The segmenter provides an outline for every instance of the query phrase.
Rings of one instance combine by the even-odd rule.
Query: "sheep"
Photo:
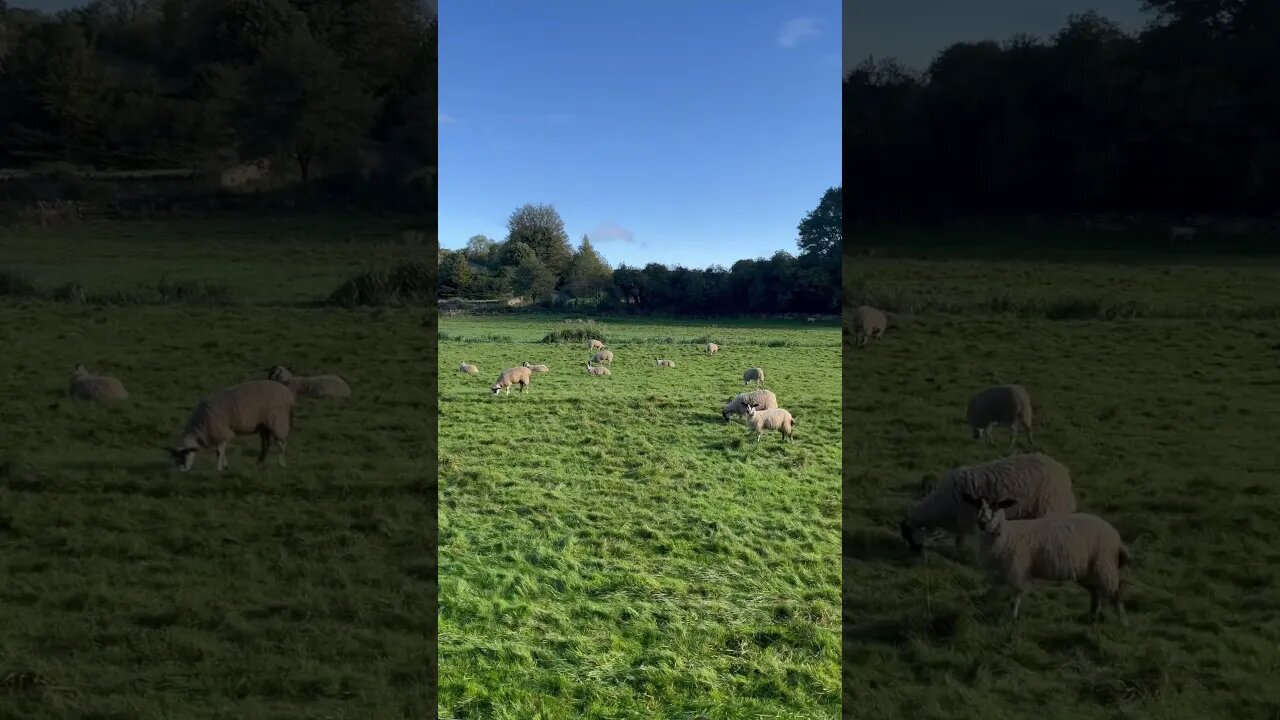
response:
[[[128,399],[129,394],[119,379],[109,376],[97,376],[90,374],[83,364],[78,364],[71,375],[68,389],[69,397],[73,400],[81,399],[106,404],[116,403]]]
[[[587,344],[587,349],[591,350],[604,349],[604,343],[597,339],[590,339]]]
[[[976,517],[961,501],[960,493],[989,498],[1016,498],[1020,502],[1017,510],[1013,511],[1012,519],[1036,518],[1051,513],[1071,513],[1077,509],[1070,472],[1066,466],[1045,454],[1033,453],[1012,456],[985,463],[952,468],[936,484],[927,476],[921,483],[923,497],[908,508],[900,525],[901,536],[913,553],[924,554],[924,534],[937,528],[955,535],[955,547],[960,548],[967,537],[976,531]]]
[[[299,397],[322,398],[345,398],[351,396],[351,390],[347,382],[339,375],[294,376],[286,367],[277,365],[268,371],[268,379],[285,385]]]
[[[1006,510],[1019,504],[1016,498],[1001,498],[991,505],[986,498],[964,493],[962,499],[976,510],[977,525],[981,533],[979,541],[981,563],[995,581],[1013,590],[1012,620],[1017,620],[1023,595],[1032,579],[1062,582],[1072,580],[1091,592],[1090,616],[1093,621],[1100,618],[1104,598],[1113,605],[1122,623],[1127,625],[1121,593],[1120,568],[1132,563],[1132,556],[1115,527],[1100,517],[1085,513],[1057,513],[1034,519],[1010,520],[1006,518]]]
[[[531,370],[532,372],[543,373],[549,372],[549,367],[544,364],[533,365],[526,361],[521,366]]]
[[[808,324],[809,323],[815,323],[817,318],[813,316],[809,316],[807,319]]]
[[[713,355],[717,353],[720,349],[717,343],[709,343],[705,346],[708,353]]]
[[[727,423],[731,420],[731,415],[746,415],[748,404],[754,404],[761,410],[773,409],[778,407],[775,394],[767,389],[760,389],[747,393],[740,393],[730,400],[722,410],[722,416]]]
[[[600,366],[592,366],[589,361],[586,365],[586,373],[596,376],[606,377],[611,374],[608,368]]]
[[[656,359],[656,366],[661,367],[675,368],[676,365],[675,361],[667,359]]]
[[[278,461],[281,468],[286,465],[285,457],[287,442],[293,422],[296,397],[294,392],[284,384],[269,380],[255,380],[227,388],[201,400],[194,409],[182,432],[181,442],[176,448],[167,449],[174,465],[184,472],[192,469],[197,451],[213,447],[216,451],[218,472],[226,469],[226,445],[237,436],[257,433],[261,439],[261,448],[257,462],[264,463],[273,440],[279,449]]]
[[[996,424],[1007,426],[1011,432],[1010,451],[1017,442],[1019,425],[1026,430],[1030,445],[1034,447],[1035,443],[1032,431],[1033,415],[1031,398],[1025,388],[1020,385],[1013,384],[989,387],[973,395],[968,402],[966,414],[968,424],[976,441],[985,435],[993,445],[995,439],[991,433],[991,425]]]
[[[520,392],[524,393],[530,385],[532,372],[530,368],[524,367],[517,367],[507,369],[502,372],[493,386],[491,386],[492,394],[497,395],[505,388],[507,396],[509,395],[511,386],[518,384],[520,387]]]
[[[863,305],[855,309],[852,316],[852,325],[856,347],[863,347],[873,340],[881,340],[888,325],[888,318],[884,312],[875,308]]]
[[[1191,226],[1172,226],[1170,232],[1170,241],[1189,240],[1193,239],[1196,233],[1196,228]]]
[[[778,429],[788,442],[792,441],[794,426],[796,422],[790,412],[784,409],[776,408],[764,410],[758,409],[756,405],[748,403],[747,408],[747,425],[750,431],[756,434],[755,443],[759,441],[765,431]]]
[[[753,381],[757,383],[757,387],[763,387],[764,379],[764,373],[763,369],[757,367],[755,368],[748,368],[743,375],[743,382],[744,386]]]
[[[611,364],[614,358],[614,356],[612,352],[608,350],[601,350],[593,355],[590,361],[600,364]]]
[[[463,362],[459,368],[459,372],[464,373],[470,375],[476,375],[479,371],[476,365]]]

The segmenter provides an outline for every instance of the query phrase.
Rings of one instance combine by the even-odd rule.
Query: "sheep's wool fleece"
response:
[[[282,383],[269,381],[251,381],[222,390],[201,401],[194,410],[184,430],[184,439],[194,440],[202,447],[211,447],[230,440],[237,435],[255,433],[262,424],[270,424],[272,431],[287,437],[295,397],[294,393]]]
[[[1077,581],[1097,573],[1106,589],[1113,590],[1119,583],[1117,557],[1122,542],[1118,532],[1110,523],[1092,514],[1076,513],[1072,514],[1052,514],[1038,519],[1003,522],[999,536],[983,541],[988,544],[983,556],[987,570],[1006,578],[1013,570],[1026,571],[1026,577],[1062,581]]]
[[[121,382],[113,377],[105,376],[80,375],[72,378],[70,385],[72,394],[79,398],[87,400],[108,401],[128,399],[128,393]]]
[[[966,493],[995,503],[1007,498],[1017,499],[1017,503],[1005,511],[1007,519],[1036,518],[1051,513],[1070,513],[1077,510],[1069,471],[1065,465],[1042,453],[1031,453],[1012,456],[981,464],[957,467],[948,472],[931,494],[912,507],[908,514],[912,521],[923,526],[941,528],[953,532],[963,529],[969,531],[976,529],[976,510],[962,500],[962,495]]]

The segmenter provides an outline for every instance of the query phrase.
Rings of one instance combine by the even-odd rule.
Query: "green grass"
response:
[[[1269,311],[1280,303],[1273,263],[1232,265],[1224,260],[1193,266],[855,260],[845,269],[861,297],[916,297],[931,300],[877,346],[845,354],[844,567],[844,696],[858,718],[1070,718],[1074,719],[1272,717],[1280,703],[1280,625],[1275,612],[1280,583],[1280,448],[1274,438],[1280,331]],[[974,569],[971,548],[957,554],[946,540],[922,561],[909,556],[896,528],[923,475],[1001,456],[1005,447],[972,442],[962,422],[966,399],[974,390],[1000,382],[1021,382],[1033,393],[1039,448],[1070,466],[1081,508],[1112,521],[1135,554],[1137,563],[1124,571],[1129,628],[1109,619],[1095,626],[1084,621],[1089,593],[1075,585],[1038,583],[1024,601],[1020,623],[1011,626],[1005,597],[983,598],[989,583]],[[1082,295],[1109,307],[1137,303],[1153,309],[1147,316],[1109,320],[1043,312]],[[1007,304],[986,304],[994,292],[1015,299]]]
[[[0,717],[43,718],[247,717],[419,718],[430,708],[433,556],[427,536],[436,490],[428,471],[434,425],[421,379],[423,361],[435,351],[417,312],[346,311],[300,305],[321,298],[368,258],[406,255],[394,228],[371,229],[359,244],[323,222],[297,228],[318,254],[292,256],[273,229],[235,232],[217,223],[187,224],[74,227],[54,230],[6,230],[0,237],[0,268],[21,267],[53,282],[75,279],[104,293],[154,279],[157,273],[230,285],[239,304],[226,307],[163,305],[99,306],[0,298],[0,378],[0,537],[4,580],[0,588]],[[211,452],[201,453],[191,474],[172,471],[162,448],[172,444],[195,403],[210,391],[264,375],[277,362],[303,372],[341,372],[355,393],[347,402],[300,401],[287,468],[254,464],[254,437],[232,443],[229,470],[218,476]],[[122,378],[133,397],[117,410],[72,403],[65,395],[69,374],[77,362]]]
[[[440,353],[440,709],[442,718],[546,719],[575,718],[836,718],[839,714],[839,569],[837,561],[839,443],[838,338],[834,326],[743,321],[710,325],[616,319],[599,328],[616,356],[610,378],[585,375],[586,344],[542,344],[548,332],[583,326],[547,315],[442,318]],[[719,410],[742,387],[742,372],[756,364],[766,370],[766,384],[797,419],[795,442],[787,445],[776,432],[753,444],[741,422],[725,423]],[[488,389],[502,370],[525,361],[550,365],[551,373],[534,375],[529,392],[493,397]],[[709,357],[692,341],[709,337],[723,348]],[[479,365],[478,377],[456,372],[463,360]],[[657,356],[677,361],[674,370],[654,366]]]

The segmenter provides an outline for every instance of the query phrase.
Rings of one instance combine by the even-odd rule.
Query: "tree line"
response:
[[[852,220],[878,223],[1084,213],[1138,213],[1185,219],[1189,214],[1271,215],[1280,192],[1280,73],[1280,3],[1275,0],[1147,0],[1142,4],[1151,22],[1141,32],[1131,33],[1093,12],[1075,15],[1048,41],[1020,35],[1004,41],[960,42],[945,49],[921,72],[890,59],[868,59],[847,75],[843,85],[845,181],[850,190]]]
[[[815,208],[798,223],[797,255],[780,250],[770,258],[742,259],[727,268],[714,266],[700,270],[651,262],[642,267],[621,266],[612,269],[584,235],[576,251],[570,244],[562,219],[551,205],[526,204],[513,212],[508,221],[508,236],[501,242],[482,236],[471,237],[464,249],[439,251],[440,298],[497,299],[518,296],[540,303],[590,307],[599,312],[680,315],[724,315],[840,312],[842,229],[842,196],[840,187],[828,188]]]
[[[278,160],[305,185],[314,179],[371,183],[422,195],[418,200],[435,204],[434,176],[437,136],[437,28],[435,12],[417,0],[94,0],[80,8],[49,14],[9,7],[0,0],[0,166],[22,169],[55,162],[99,169],[219,168],[263,158]]]

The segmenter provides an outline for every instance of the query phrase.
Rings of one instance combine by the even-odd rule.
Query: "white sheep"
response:
[[[767,410],[779,407],[774,393],[766,389],[759,389],[748,393],[740,393],[730,400],[724,407],[722,411],[722,416],[726,422],[730,421],[732,415],[746,415],[748,405],[755,405],[761,410]]]
[[[809,323],[814,323],[816,322],[816,318],[810,315],[807,319],[808,324]]]
[[[900,526],[901,535],[912,551],[918,554],[924,553],[924,535],[934,530],[943,530],[954,535],[956,548],[961,547],[967,537],[976,531],[976,516],[963,501],[962,494],[994,499],[1013,498],[1020,501],[1012,519],[1036,518],[1051,513],[1071,513],[1077,508],[1070,471],[1064,464],[1045,454],[1032,453],[1007,457],[984,463],[953,468],[923,497],[908,508]]]
[[[595,376],[599,376],[603,377],[608,376],[612,373],[608,368],[601,366],[592,366],[589,361],[586,365],[586,373]]]
[[[614,354],[608,350],[601,350],[593,355],[590,361],[599,364],[611,364],[614,359]]]
[[[589,350],[604,349],[604,343],[597,339],[590,339],[587,344],[587,349]]]
[[[512,385],[519,385],[521,394],[525,392],[531,383],[531,377],[532,371],[526,367],[515,367],[503,371],[500,375],[495,383],[491,388],[493,394],[497,395],[505,388],[506,394],[510,395],[510,389]]]
[[[794,426],[796,422],[790,412],[784,409],[778,408],[764,410],[758,409],[754,404],[748,404],[746,423],[750,431],[756,434],[755,443],[759,441],[765,431],[778,430],[788,441],[792,441]]]
[[[78,364],[74,370],[69,382],[68,394],[72,400],[81,399],[106,404],[116,403],[128,399],[129,394],[119,379],[111,376],[97,376],[90,373],[83,364]]]
[[[716,354],[720,348],[718,344],[714,343],[709,343],[706,345],[706,349],[709,354]]]
[[[1132,558],[1118,531],[1104,519],[1087,513],[1056,513],[1033,519],[1013,520],[1006,519],[1006,510],[1019,504],[1015,498],[1001,498],[990,504],[987,499],[965,493],[962,499],[976,510],[977,525],[981,532],[979,543],[981,564],[997,582],[1011,588],[1013,594],[1012,619],[1018,618],[1022,598],[1032,579],[1077,583],[1091,592],[1090,617],[1095,620],[1101,617],[1102,600],[1110,601],[1125,625],[1121,587],[1120,568],[1130,563]]]
[[[966,419],[976,441],[985,435],[993,445],[995,439],[991,433],[992,425],[1000,425],[1008,427],[1011,433],[1010,450],[1017,444],[1019,426],[1026,430],[1029,443],[1034,447],[1034,437],[1032,432],[1033,416],[1032,402],[1029,394],[1022,385],[1011,384],[989,387],[971,396],[967,406]]]
[[[1170,241],[1189,240],[1193,239],[1196,233],[1196,228],[1191,226],[1172,226],[1170,232]]]
[[[526,360],[521,366],[531,370],[532,372],[543,373],[549,372],[549,367],[544,364],[531,364]]]
[[[656,366],[659,367],[675,368],[676,364],[674,360],[664,359],[656,359]]]
[[[755,368],[748,368],[743,375],[743,384],[745,385],[753,381],[757,384],[758,387],[762,387],[764,383],[764,373],[763,369],[757,367]]]
[[[888,325],[888,318],[884,312],[876,308],[864,305],[855,309],[852,315],[852,326],[856,347],[863,347],[873,340],[877,341],[881,340]]]
[[[459,372],[470,375],[476,375],[479,371],[477,365],[464,362],[459,366]]]
[[[286,367],[277,365],[268,371],[268,379],[285,385],[299,397],[322,398],[345,398],[351,396],[351,390],[347,382],[341,377],[333,374],[313,376],[294,376]]]
[[[214,447],[216,451],[218,472],[226,468],[226,445],[237,436],[258,434],[262,440],[258,463],[265,462],[272,441],[279,449],[278,463],[284,468],[287,442],[292,427],[296,397],[293,391],[283,384],[268,380],[256,380],[230,387],[201,400],[196,406],[184,427],[181,442],[176,448],[168,449],[172,462],[183,471],[191,470],[198,450]]]

